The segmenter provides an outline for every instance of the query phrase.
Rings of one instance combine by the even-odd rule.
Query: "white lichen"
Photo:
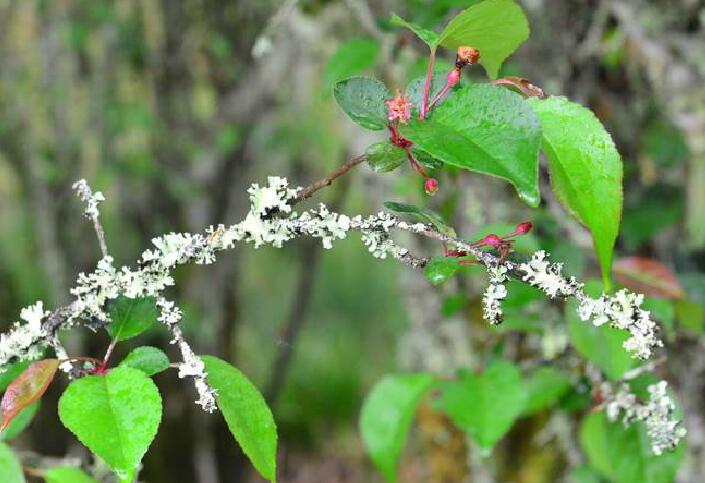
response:
[[[172,335],[172,339],[169,343],[178,345],[182,356],[182,363],[179,364],[179,377],[182,378],[190,377],[194,379],[195,386],[199,396],[195,402],[208,412],[212,412],[217,409],[215,398],[216,392],[206,382],[207,373],[205,371],[205,365],[201,358],[196,355],[184,338],[179,323],[182,317],[181,310],[172,302],[161,297],[157,299],[156,304],[160,311],[158,320],[167,326]]]
[[[98,207],[99,203],[105,200],[104,196],[101,191],[93,192],[85,179],[81,179],[72,184],[72,189],[76,191],[80,199],[86,203],[86,207],[84,210],[84,216],[92,220],[96,220],[99,215],[99,211]]]
[[[676,407],[667,390],[667,381],[661,381],[648,386],[649,400],[645,403],[640,402],[636,396],[630,392],[629,386],[625,383],[621,383],[615,391],[613,384],[605,382],[600,387],[600,392],[605,401],[604,405],[605,413],[609,420],[616,421],[622,413],[622,421],[626,427],[636,422],[643,421],[646,426],[647,433],[651,441],[651,447],[654,454],[659,455],[666,451],[673,450],[682,438],[686,435],[687,431],[673,415]]]
[[[490,276],[490,283],[486,289],[482,297],[483,317],[492,324],[496,325],[501,323],[503,319],[503,313],[501,305],[502,301],[507,297],[507,290],[504,284],[507,279],[507,267],[499,264],[487,265],[487,271]]]

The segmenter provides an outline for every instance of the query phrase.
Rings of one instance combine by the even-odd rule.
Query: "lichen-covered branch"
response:
[[[214,393],[206,382],[203,362],[197,357],[183,337],[179,324],[182,312],[164,296],[165,289],[175,284],[170,272],[178,265],[187,263],[212,264],[218,252],[232,248],[239,242],[253,244],[255,248],[265,245],[278,247],[295,238],[303,236],[320,239],[324,248],[330,249],[335,241],[346,238],[350,231],[360,232],[362,242],[376,259],[391,257],[415,268],[424,268],[427,259],[414,256],[394,241],[392,235],[395,229],[427,237],[449,244],[474,257],[488,269],[490,284],[483,297],[484,314],[491,324],[501,322],[503,300],[507,295],[505,283],[510,276],[539,288],[550,298],[575,297],[580,318],[599,326],[608,323],[631,334],[623,347],[637,358],[647,359],[661,343],[656,336],[656,325],[641,307],[643,296],[623,290],[612,296],[603,295],[595,300],[584,293],[582,284],[573,277],[563,277],[561,264],[549,261],[547,252],[538,251],[525,263],[507,260],[470,242],[441,233],[431,225],[404,221],[387,212],[369,216],[349,216],[331,211],[323,204],[299,213],[293,211],[293,206],[360,162],[357,157],[353,164],[348,163],[331,175],[305,189],[291,188],[285,178],[269,177],[265,187],[254,183],[248,190],[251,208],[243,221],[227,227],[223,225],[208,228],[203,234],[171,233],[152,239],[153,247],[143,252],[135,267],[123,266],[116,269],[110,256],[103,256],[92,273],[81,273],[71,293],[75,298],[71,304],[51,312],[45,310],[41,301],[20,311],[23,322],[16,322],[10,331],[0,336],[0,368],[13,361],[38,357],[42,347],[56,344],[56,330],[69,328],[80,323],[93,328],[102,327],[110,321],[105,303],[120,296],[131,298],[154,296],[161,313],[159,318],[171,331],[174,343],[179,345],[183,358],[179,368],[180,377],[193,377],[199,396],[197,402],[207,411],[215,410]],[[650,413],[642,418],[652,425],[655,451],[682,437],[685,431],[670,423],[657,425],[654,418],[664,419],[671,412],[656,409],[669,407],[659,386],[654,392],[660,400],[650,405]],[[87,216],[96,221],[99,192],[93,194],[85,183],[78,182],[79,194],[88,203]],[[665,426],[673,428],[670,437],[662,434]]]

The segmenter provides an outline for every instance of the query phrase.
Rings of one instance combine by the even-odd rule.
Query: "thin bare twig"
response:
[[[351,159],[347,162],[322,179],[311,184],[303,189],[296,199],[291,202],[294,204],[304,200],[310,197],[319,190],[332,184],[334,180],[348,172],[352,168],[362,163],[367,159],[366,155],[360,155]]]

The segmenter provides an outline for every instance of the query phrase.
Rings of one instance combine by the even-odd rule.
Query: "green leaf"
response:
[[[126,340],[136,336],[148,329],[157,318],[157,309],[154,297],[129,298],[122,296],[111,303],[109,309],[111,321],[107,328],[108,333],[118,342]]]
[[[84,377],[71,383],[59,400],[59,416],[63,424],[76,435],[81,442],[113,468],[121,481],[132,481],[135,470],[155,437],[162,415],[162,401],[156,385],[144,372],[128,367],[121,367],[111,370],[104,375],[93,375]]]
[[[431,374],[420,373],[418,374],[393,374],[387,375],[375,385],[366,398],[361,409],[360,422],[360,428],[363,442],[373,461],[388,481],[393,482],[397,480],[396,471],[399,457],[407,436],[408,431],[420,400],[434,382],[434,378]]]
[[[406,21],[406,20],[393,13],[390,18],[390,23],[393,25],[409,29],[414,33],[434,51],[439,42],[439,35],[435,32],[420,26],[414,23]]]
[[[381,130],[385,128],[388,122],[387,115],[387,109],[384,101],[394,97],[383,83],[376,79],[364,77],[352,77],[336,83],[333,91],[335,99],[344,112],[357,124],[367,129],[374,130]]]
[[[377,59],[380,51],[380,43],[376,40],[368,38],[353,38],[339,46],[335,53],[329,59],[325,68],[325,83],[329,86],[338,81],[360,73],[371,68],[375,65]]]
[[[169,366],[170,361],[168,357],[164,352],[157,348],[149,346],[143,346],[135,349],[130,352],[127,357],[120,362],[119,367],[131,367],[142,371],[150,376],[166,370]]]
[[[276,481],[276,467],[277,433],[275,422],[271,411],[258,389],[237,369],[221,359],[211,356],[202,356],[207,372],[207,382],[217,391],[216,400],[232,434],[259,473],[266,479]]]
[[[455,50],[462,45],[470,46],[480,51],[480,58],[479,62],[485,69],[490,78],[496,78],[500,68],[505,59],[517,49],[529,36],[529,25],[523,11],[513,0],[486,0],[471,6],[452,19],[440,35],[437,43],[451,50]]]
[[[464,373],[455,381],[447,383],[444,387],[440,402],[442,408],[459,428],[468,433],[481,448],[490,450],[511,427],[523,410],[528,395],[520,371],[510,362],[499,359],[491,363],[483,373],[479,374]]]
[[[609,288],[613,249],[619,229],[623,203],[622,184],[622,164],[620,156],[611,138],[595,115],[589,109],[560,97],[553,97],[543,100],[531,97],[528,101],[540,119],[543,133],[542,148],[549,161],[552,186],[557,197],[567,210],[591,231],[595,248],[600,264],[605,285]]]
[[[418,148],[448,164],[469,170],[502,178],[514,185],[520,197],[531,206],[537,206],[540,200],[538,181],[538,153],[541,137],[541,130],[538,119],[529,106],[520,95],[500,87],[483,84],[476,84],[459,89],[449,98],[434,110],[430,117],[422,121],[413,118],[408,124],[400,126],[401,134],[416,143]]]
[[[635,423],[626,428],[621,422],[609,422],[603,411],[590,414],[584,418],[581,426],[580,437],[581,444],[593,468],[611,481],[618,483],[628,482],[651,483],[672,483],[685,453],[685,444],[681,443],[673,452],[666,452],[659,456],[653,455],[650,439],[643,423]]]
[[[10,441],[20,434],[33,420],[40,406],[40,401],[38,400],[21,410],[12,420],[7,427],[7,428],[0,432],[0,441]]]
[[[571,385],[568,376],[562,372],[552,367],[541,367],[530,376],[526,382],[528,397],[523,412],[524,415],[529,415],[554,404],[570,389]]]
[[[89,476],[79,468],[73,467],[56,467],[45,471],[44,476],[46,483],[97,483],[94,479]]]
[[[366,158],[369,165],[376,173],[383,173],[393,171],[404,163],[407,159],[406,151],[392,144],[388,141],[376,143],[369,146],[366,152]]]
[[[24,483],[25,480],[21,465],[17,458],[9,447],[3,443],[0,443],[0,480],[4,483]]]
[[[457,258],[453,257],[435,257],[427,263],[424,269],[425,276],[430,280],[432,284],[437,285],[441,284],[454,275],[460,268]]]
[[[582,321],[577,314],[577,303],[572,300],[566,303],[566,317],[570,341],[580,354],[588,359],[605,372],[610,379],[617,380],[628,370],[638,365],[638,360],[633,358],[623,347],[623,343],[629,336],[629,332],[611,327],[606,324],[599,327],[594,326],[590,321]]]
[[[433,225],[442,233],[455,238],[455,230],[451,227],[447,225],[441,216],[432,210],[426,208],[404,203],[386,201],[388,202],[384,202],[384,207],[389,210],[399,213],[403,213],[411,215],[423,223],[429,223]]]

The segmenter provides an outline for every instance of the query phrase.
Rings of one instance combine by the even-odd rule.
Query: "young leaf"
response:
[[[480,51],[480,58],[479,62],[485,69],[490,78],[496,78],[503,61],[519,47],[529,36],[529,29],[528,22],[521,8],[513,0],[486,0],[475,4],[460,13],[450,21],[439,37],[438,43],[443,46],[453,51],[462,45],[468,45]]]
[[[492,175],[509,181],[516,189],[520,197],[531,206],[537,206],[540,200],[538,181],[538,153],[541,137],[541,128],[535,114],[520,95],[500,87],[483,84],[476,84],[458,89],[455,94],[435,109],[430,117],[423,121],[412,119],[409,124],[400,126],[401,133],[416,144],[422,150],[446,163],[476,172]]]
[[[217,392],[216,398],[218,406],[222,413],[232,434],[259,473],[266,479],[272,481],[276,481],[276,467],[277,433],[275,422],[271,411],[258,389],[237,369],[221,359],[211,356],[201,356],[207,372],[207,381]]]
[[[27,369],[32,362],[33,361],[26,360],[7,365],[4,372],[0,373],[0,392],[4,391],[10,383],[14,381],[19,375]]]
[[[634,256],[622,258],[616,261],[614,265],[615,277],[619,283],[633,291],[654,297],[677,300],[685,297],[685,293],[675,273],[667,266],[655,259]]]
[[[353,77],[336,83],[333,91],[335,99],[344,112],[357,124],[367,129],[374,130],[381,130],[385,128],[388,122],[387,115],[387,109],[384,101],[394,97],[383,83],[376,79],[364,77]]]
[[[10,448],[3,443],[0,443],[0,480],[4,483],[24,483],[25,480],[21,464]]]
[[[524,415],[530,415],[557,402],[571,387],[570,381],[564,373],[552,367],[541,367],[534,372],[526,381],[528,396],[523,412]]]
[[[379,41],[368,38],[353,38],[339,46],[335,53],[331,56],[326,64],[325,71],[325,82],[327,86],[331,86],[338,81],[353,76],[373,67],[375,64],[380,51],[380,45]]]
[[[21,410],[12,420],[6,428],[0,432],[0,441],[10,441],[20,434],[33,420],[40,406],[40,400],[38,400]]]
[[[390,18],[390,23],[393,25],[409,29],[417,35],[422,41],[428,45],[431,50],[435,50],[439,40],[439,35],[435,32],[420,26],[414,23],[409,22],[395,14],[392,14]]]
[[[104,375],[93,375],[84,377],[71,383],[60,398],[58,407],[60,420],[81,442],[113,468],[121,481],[130,482],[134,477],[135,470],[155,437],[162,415],[162,402],[158,389],[151,379],[142,371],[128,367],[119,367],[109,371]]]
[[[109,310],[111,321],[107,328],[110,335],[119,342],[129,339],[138,335],[148,329],[158,316],[154,297],[129,298],[121,296],[110,305]]]
[[[366,152],[366,158],[369,165],[376,173],[383,173],[393,171],[404,163],[407,159],[406,151],[392,144],[388,141],[376,143],[369,146]]]
[[[602,271],[604,284],[608,287],[614,245],[619,229],[622,210],[622,163],[613,141],[600,122],[590,110],[578,104],[570,102],[564,98],[554,97],[543,100],[534,97],[527,100],[540,119],[543,133],[542,148],[549,161],[552,185],[557,197],[570,213],[590,229]]]
[[[44,476],[46,483],[98,483],[94,479],[89,476],[80,469],[75,467],[55,467],[45,471]]]
[[[453,237],[455,236],[455,231],[452,227],[448,226],[440,215],[433,211],[426,208],[404,203],[386,201],[388,202],[384,202],[384,207],[391,211],[408,214],[413,216],[423,223],[429,223],[435,226],[440,232]]]
[[[422,397],[434,382],[433,375],[421,373],[419,374],[393,374],[387,375],[375,385],[364,401],[360,417],[360,428],[363,442],[373,461],[388,481],[392,482],[396,481],[396,471],[398,460],[417,406]]]
[[[31,405],[41,397],[44,393],[53,379],[59,364],[59,359],[45,359],[31,363],[13,382],[9,384],[0,403],[3,419],[0,427],[0,431],[6,429],[12,420],[25,408]]]
[[[480,447],[488,450],[492,448],[511,427],[523,410],[527,396],[527,392],[520,371],[510,362],[500,359],[491,363],[482,374],[463,373],[458,380],[445,384],[440,402],[442,408],[459,428],[468,433]]]
[[[424,268],[424,273],[431,283],[435,285],[438,285],[444,282],[455,274],[459,270],[460,266],[457,259],[454,257],[435,257],[430,260]]]
[[[679,466],[685,454],[685,443],[681,442],[673,452],[666,452],[658,456],[652,453],[650,439],[643,423],[635,423],[626,428],[620,421],[610,422],[606,417],[603,411],[590,414],[584,418],[581,426],[580,437],[581,444],[592,466],[605,477],[614,482],[665,483],[673,482]]]
[[[119,367],[130,367],[141,370],[150,376],[166,370],[169,366],[170,361],[168,357],[164,352],[157,348],[149,346],[143,346],[135,349],[130,352],[127,357],[120,362]]]

